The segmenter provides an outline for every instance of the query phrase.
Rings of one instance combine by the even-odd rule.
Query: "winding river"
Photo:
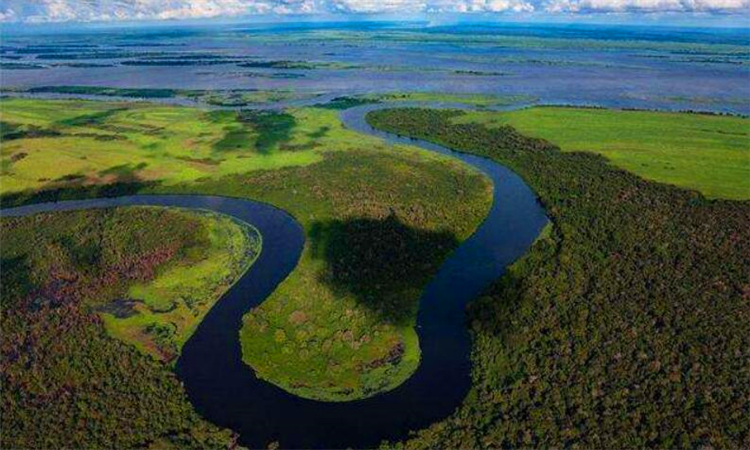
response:
[[[209,421],[239,432],[241,445],[264,449],[269,442],[278,441],[283,448],[317,448],[374,447],[382,441],[403,438],[412,430],[423,428],[450,415],[466,395],[470,385],[470,338],[465,321],[465,306],[502,274],[507,266],[524,254],[547,222],[544,210],[529,187],[512,171],[487,159],[457,152],[426,142],[398,137],[372,129],[365,121],[366,114],[374,109],[393,106],[367,105],[342,111],[341,118],[346,126],[356,131],[380,137],[391,143],[414,145],[459,159],[485,173],[494,182],[494,200],[487,218],[471,237],[452,254],[426,288],[421,299],[418,322],[422,361],[414,375],[396,389],[365,400],[342,403],[327,403],[299,398],[257,378],[252,369],[243,363],[238,336],[244,314],[264,301],[295,267],[304,244],[303,230],[293,217],[283,211],[263,203],[231,198],[191,195],[144,195],[30,205],[1,211],[3,216],[27,215],[41,212],[138,205],[165,206],[206,209],[230,215],[257,226],[263,237],[263,250],[258,260],[209,312],[185,346],[176,366],[176,371],[197,411]]]

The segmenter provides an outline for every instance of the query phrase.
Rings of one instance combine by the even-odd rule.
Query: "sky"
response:
[[[473,17],[510,19],[542,17],[573,21],[580,19],[612,16],[629,17],[630,22],[654,23],[654,18],[666,17],[679,20],[684,18],[717,19],[739,26],[750,26],[750,0],[0,0],[0,22],[10,23],[118,22],[187,20],[224,18],[285,17],[330,18],[356,16],[422,17],[434,15],[469,19]]]

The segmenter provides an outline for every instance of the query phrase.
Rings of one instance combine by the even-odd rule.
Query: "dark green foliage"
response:
[[[50,183],[50,186],[39,190],[32,190],[21,192],[0,195],[0,205],[5,208],[26,204],[81,199],[87,198],[114,197],[132,195],[144,190],[157,186],[158,182],[125,181],[101,185],[58,186],[54,183]]]
[[[61,136],[61,133],[55,130],[29,125],[20,125],[2,121],[0,121],[0,141],[8,141],[18,139],[24,139]]]
[[[278,61],[250,61],[237,64],[238,67],[251,68],[287,69],[312,69],[317,68],[315,64],[304,61],[294,61],[280,60]]]
[[[244,110],[240,112],[240,121],[251,124],[258,135],[256,139],[256,150],[262,153],[266,153],[270,151],[280,144],[286,142],[291,138],[291,134],[296,124],[295,118],[290,114],[284,112],[280,112],[253,110]]]
[[[379,101],[374,99],[353,97],[338,97],[333,99],[328,102],[315,105],[315,107],[327,109],[343,110],[362,105],[375,103],[379,103]]]
[[[0,69],[5,70],[33,70],[46,69],[47,67],[43,65],[38,64],[15,62],[8,62],[2,61],[0,64]]]
[[[33,93],[53,93],[83,95],[91,95],[114,96],[125,97],[148,98],[171,98],[177,96],[180,91],[173,89],[162,89],[144,88],[134,89],[116,88],[92,86],[44,86],[26,89],[26,92]],[[76,65],[76,67],[81,67],[81,65]]]
[[[126,180],[137,181],[137,172],[147,167],[148,163],[143,162],[136,164],[124,164],[108,168],[99,172],[99,176],[113,175],[117,176],[118,180],[122,181]]]
[[[129,66],[202,66],[223,65],[241,62],[243,60],[223,59],[204,59],[200,60],[192,59],[184,59],[179,58],[175,59],[143,59],[123,61],[119,64]]]
[[[174,258],[185,258],[183,252],[206,239],[198,221],[180,212],[151,208],[127,208],[37,215],[23,218],[3,218],[0,222],[3,240],[1,268],[2,272],[0,371],[2,381],[0,427],[0,448],[132,448],[136,447],[223,448],[232,442],[231,435],[203,421],[193,410],[178,379],[162,364],[127,345],[107,336],[95,311],[112,304],[109,299],[119,295],[130,281],[150,279],[161,264]],[[123,314],[127,314],[128,301],[120,301]]]
[[[110,117],[114,116],[120,112],[124,111],[128,108],[121,107],[123,108],[113,108],[73,117],[68,119],[60,120],[55,124],[67,127],[79,127],[103,125]]]
[[[13,295],[25,296],[29,294],[33,287],[29,275],[29,269],[27,259],[21,256],[7,258],[3,257],[0,261],[0,267],[2,270],[2,283],[0,283],[0,302],[5,298],[9,298]]]
[[[431,140],[459,150],[486,156],[514,169],[536,190],[554,225],[553,235],[538,242],[529,254],[469,309],[474,339],[474,386],[462,407],[449,419],[423,431],[402,445],[409,448],[532,447],[633,448],[741,448],[750,446],[750,240],[750,202],[709,201],[697,193],[646,181],[609,165],[604,158],[589,153],[563,153],[545,141],[526,138],[509,127],[490,129],[478,124],[454,124],[461,112],[411,109],[372,112],[367,120],[380,129]]]
[[[355,294],[357,301],[382,321],[398,325],[410,325],[413,321],[418,303],[403,293],[417,286],[424,286],[439,267],[440,263],[458,246],[458,240],[450,233],[416,229],[404,224],[394,213],[383,219],[353,219],[313,225],[310,232],[313,257],[324,259],[327,263],[327,270],[323,276],[326,283],[338,289]]]

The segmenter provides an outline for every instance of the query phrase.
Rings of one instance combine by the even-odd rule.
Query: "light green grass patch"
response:
[[[8,124],[25,126],[32,125],[45,131],[60,134],[52,137],[33,137],[5,140],[0,153],[3,171],[2,194],[58,187],[65,184],[64,175],[77,175],[76,184],[100,184],[118,181],[158,181],[164,184],[184,183],[207,177],[220,177],[231,174],[309,164],[322,160],[320,155],[313,145],[293,152],[277,148],[264,152],[256,151],[254,143],[260,132],[247,123],[242,123],[235,112],[209,112],[193,108],[151,105],[142,103],[118,103],[83,101],[45,101],[22,99],[3,99],[0,120]],[[303,135],[298,139],[293,131],[292,139],[308,142],[312,139]]]
[[[733,117],[696,114],[558,107],[534,107],[517,111],[498,113],[471,112],[455,120],[459,122],[481,122],[493,126],[510,125],[526,135],[545,139],[559,146],[565,151],[588,151],[604,155],[614,164],[648,179],[696,190],[711,198],[750,199],[750,119]]]

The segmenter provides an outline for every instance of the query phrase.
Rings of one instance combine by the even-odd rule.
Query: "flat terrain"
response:
[[[330,400],[349,400],[370,396],[401,384],[419,364],[419,349],[414,325],[420,292],[448,254],[480,224],[491,204],[491,186],[484,176],[454,160],[410,147],[391,147],[375,139],[344,130],[335,110],[320,108],[291,109],[285,112],[215,111],[137,103],[5,99],[1,116],[5,138],[1,156],[4,182],[1,189],[5,204],[73,197],[122,194],[128,192],[201,193],[263,200],[291,212],[303,226],[308,237],[299,265],[266,302],[246,316],[241,337],[244,359],[261,377],[301,396]]]
[[[89,101],[43,101],[19,99],[5,99],[1,116],[3,143],[1,164],[4,182],[2,193],[42,190],[69,185],[72,180],[80,185],[88,185],[158,181],[163,184],[188,183],[204,177],[217,177],[250,171],[309,164],[322,159],[319,153],[309,146],[311,140],[300,131],[297,135],[299,142],[288,139],[297,119],[286,114],[258,113],[242,118],[234,111],[206,111],[193,108],[164,106],[134,103],[112,103]],[[281,140],[293,150],[309,149],[314,151],[276,151]]]
[[[2,346],[3,404],[1,443],[3,448],[73,447],[77,448],[132,447],[217,447],[230,440],[230,433],[207,424],[194,413],[179,382],[163,363],[172,359],[205,313],[247,268],[261,248],[256,230],[220,215],[169,208],[124,207],[104,210],[51,213],[0,220],[3,243],[0,253],[3,267],[0,323],[3,330]]]
[[[645,180],[613,165],[598,154],[562,151],[548,142],[524,136],[510,126],[496,126],[507,118],[501,112],[477,116],[454,111],[402,109],[370,113],[367,120],[377,128],[434,141],[455,149],[488,157],[513,169],[538,193],[554,225],[521,261],[470,307],[470,325],[474,337],[473,362],[473,388],[454,416],[420,432],[402,444],[406,448],[515,448],[548,447],[615,448],[626,446],[650,448],[743,448],[750,445],[749,400],[750,305],[748,301],[750,264],[750,201],[708,200],[695,192]],[[697,118],[684,115],[687,124]],[[698,117],[710,124],[714,118]]]
[[[638,111],[623,111],[583,108],[551,107],[535,107],[501,114],[480,112],[464,116],[459,121],[483,123],[491,127],[510,125],[528,136],[543,138],[557,145],[564,151],[587,151],[604,155],[616,166],[629,170],[645,178],[699,191],[708,197],[744,200],[750,199],[750,119],[712,115]]]

